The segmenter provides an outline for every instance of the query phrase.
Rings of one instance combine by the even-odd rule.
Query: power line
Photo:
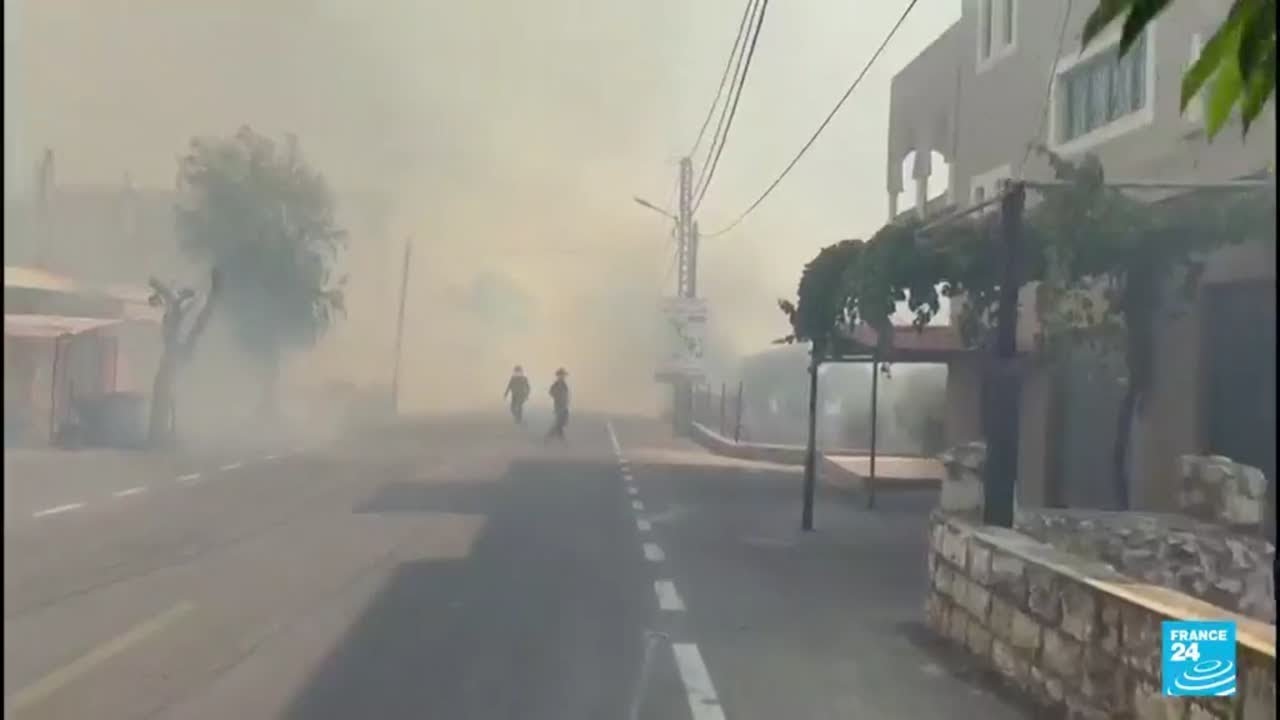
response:
[[[737,217],[731,224],[720,230],[706,235],[707,238],[721,235],[731,230],[739,224],[764,201],[789,173],[822,133],[865,76],[916,5],[919,0],[911,0],[898,20],[859,74],[814,133],[779,175],[752,204]]]
[[[709,188],[732,125],[740,98],[747,78],[767,9],[769,0],[760,0],[760,6],[753,32],[750,46],[747,52],[745,64],[738,85],[737,91],[734,95],[725,130],[693,207],[696,212]]]
[[[1067,0],[1060,25],[1057,47],[1053,59],[1041,106],[1036,133],[1025,147],[1023,156],[1018,166],[1015,177],[1021,177],[1025,165],[1030,155],[1032,144],[1042,136],[1047,115],[1054,81],[1059,60],[1061,56],[1065,38],[1067,24],[1071,15],[1073,0]]]
[[[700,188],[706,176],[717,147],[722,141],[722,136],[733,98],[740,89],[740,81],[745,54],[745,42],[733,58],[734,68],[729,81],[729,95],[721,109],[707,154],[698,171],[695,183],[695,188]],[[744,39],[754,25],[757,12],[759,8],[760,0],[749,0],[746,9],[748,17],[743,36]],[[697,193],[696,189],[692,192]]]
[[[746,0],[736,37],[729,56],[726,61],[724,70],[715,96],[700,129],[694,144],[688,153],[689,157],[695,154],[704,136],[706,130],[722,95],[728,78],[735,59],[739,53],[739,48],[745,35],[747,24],[756,0]]]

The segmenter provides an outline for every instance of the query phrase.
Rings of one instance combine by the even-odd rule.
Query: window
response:
[[[1000,60],[1012,54],[1016,48],[1016,0],[978,0],[977,33],[977,72],[982,73]]]
[[[974,204],[976,205],[980,204],[985,201],[985,187],[979,186],[974,189],[973,193],[974,197]]]
[[[1133,45],[1130,51],[1122,58],[1118,58],[1115,49],[1103,52],[1061,74],[1058,79],[1060,120],[1058,141],[1063,143],[1076,139],[1145,108],[1149,100],[1146,96],[1147,82],[1148,37],[1145,33]]]
[[[1015,33],[1014,21],[1015,19],[1015,0],[1004,0],[1003,7],[1003,45],[1007,47],[1014,45]]]
[[[979,54],[980,60],[988,60],[991,56],[993,28],[992,29],[993,0],[980,0],[979,17]]]

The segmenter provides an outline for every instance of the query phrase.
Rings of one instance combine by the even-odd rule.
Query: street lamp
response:
[[[643,207],[650,209],[674,221],[679,222],[679,219],[667,211],[639,197],[633,197],[634,202],[635,202]]]

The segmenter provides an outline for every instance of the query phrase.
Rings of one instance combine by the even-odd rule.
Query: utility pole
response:
[[[1018,296],[1021,283],[1022,226],[1025,203],[1025,185],[1019,181],[1009,186],[1001,200],[1000,221],[1001,244],[1004,252],[994,352],[988,374],[990,407],[986,413],[988,445],[984,476],[983,523],[994,526],[1012,527],[1014,519],[1014,496],[1019,444],[1020,390],[1016,355],[1017,345]]]
[[[681,298],[691,299],[696,297],[696,274],[697,226],[692,217],[692,164],[689,156],[680,160],[679,191],[679,203],[677,221],[677,295]],[[691,430],[693,393],[691,380],[679,377],[673,385],[673,419],[677,435],[687,435]]]
[[[412,245],[412,238],[408,238],[405,246],[402,271],[402,280],[400,292],[396,330],[391,393],[391,407],[393,415],[398,415],[398,398],[405,309]]]

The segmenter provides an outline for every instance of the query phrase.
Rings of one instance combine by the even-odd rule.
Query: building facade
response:
[[[887,173],[890,218],[898,217],[901,193],[911,191],[917,208],[936,214],[991,199],[1005,179],[1051,180],[1050,165],[1028,147],[1040,142],[1064,157],[1098,156],[1109,180],[1226,181],[1273,172],[1275,155],[1275,104],[1270,104],[1243,140],[1237,116],[1211,142],[1205,137],[1202,99],[1180,111],[1180,77],[1228,13],[1230,0],[1189,0],[1173,3],[1155,19],[1127,55],[1118,57],[1119,25],[1109,28],[1087,48],[1081,48],[1081,27],[1097,4],[1095,0],[962,0],[963,16],[895,76],[891,91]],[[1161,320],[1156,330],[1158,348],[1155,388],[1133,429],[1131,497],[1139,508],[1171,510],[1181,454],[1218,453],[1263,469],[1274,486],[1275,271],[1274,246],[1221,250],[1210,258],[1191,312]],[[1034,369],[1024,381],[1018,495],[1023,503],[1107,506],[1109,453],[1124,373],[1106,373],[1107,358],[1080,357],[1055,368]],[[962,361],[949,367],[947,433],[951,444],[979,438],[977,361]],[[1036,335],[1035,288],[1024,288],[1019,324],[1020,347],[1028,348]],[[930,174],[940,186],[936,155],[948,162],[945,193],[930,192]]]

